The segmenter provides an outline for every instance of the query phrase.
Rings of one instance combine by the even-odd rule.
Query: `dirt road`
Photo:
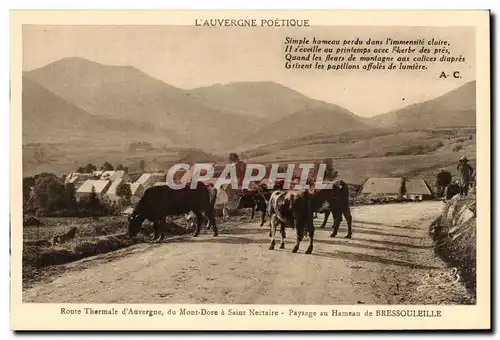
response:
[[[429,224],[443,209],[440,201],[353,207],[353,239],[345,239],[346,228],[343,221],[337,238],[330,238],[332,220],[326,229],[316,229],[314,254],[306,256],[307,240],[303,242],[298,254],[291,253],[296,232],[288,229],[285,249],[268,250],[268,226],[259,228],[257,215],[251,224],[247,219],[220,225],[221,233],[216,239],[208,232],[196,238],[188,236],[168,240],[161,244],[141,244],[119,251],[83,260],[64,266],[64,271],[50,282],[39,283],[24,291],[24,302],[91,303],[215,303],[254,304],[396,304],[457,303],[466,293],[460,282],[444,291],[434,287],[417,289],[426,274],[437,274],[450,269],[434,255],[431,239],[428,235]],[[319,225],[322,220],[321,214],[314,224]]]

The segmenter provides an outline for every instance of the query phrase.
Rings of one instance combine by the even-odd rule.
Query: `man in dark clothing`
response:
[[[439,173],[438,173],[436,178],[437,196],[438,198],[442,198],[445,197],[446,192],[446,188],[451,184],[452,180],[452,178],[451,173],[443,169],[440,169]]]
[[[447,200],[451,199],[452,197],[460,193],[460,188],[459,184],[457,180],[455,180],[447,187],[445,195]]]
[[[464,156],[462,157],[461,157],[457,166],[457,170],[459,174],[460,196],[466,196],[468,195],[468,191],[471,180],[473,178],[474,172],[473,168],[468,164],[468,159]]]

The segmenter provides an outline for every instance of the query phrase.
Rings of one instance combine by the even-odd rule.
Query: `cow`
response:
[[[265,184],[260,184],[254,189],[248,190],[244,190],[240,197],[238,201],[237,209],[247,208],[251,208],[251,215],[250,220],[253,220],[256,211],[261,211],[261,220],[260,227],[264,226],[265,220],[267,203],[270,198],[272,191],[270,190],[266,190]]]
[[[185,214],[185,219],[187,223],[186,229],[187,228],[189,229],[192,228],[196,229],[197,219],[196,214],[192,211],[188,212],[190,213]],[[218,191],[214,186],[210,185],[209,184],[208,189],[210,193],[210,203],[213,210],[215,211],[215,203],[217,198],[218,192]],[[208,217],[204,213],[203,217],[206,222],[206,226],[207,230],[211,230],[212,226]]]
[[[269,250],[273,250],[276,242],[275,237],[278,224],[280,228],[281,238],[280,249],[284,249],[285,245],[286,231],[286,227],[290,227],[296,229],[296,242],[292,250],[293,254],[298,251],[300,243],[303,239],[305,230],[309,236],[309,245],[305,253],[310,255],[313,249],[314,227],[312,219],[312,209],[311,194],[306,190],[295,189],[290,191],[278,190],[272,193],[269,201],[267,210],[270,223],[270,240]]]
[[[218,236],[217,226],[216,226],[214,210],[212,204],[210,191],[204,183],[198,182],[196,188],[192,189],[190,187],[191,183],[187,183],[182,189],[174,189],[166,185],[154,186],[145,190],[143,195],[129,218],[128,233],[130,238],[134,238],[140,230],[143,222],[147,219],[154,223],[155,235],[154,242],[161,241],[164,237],[163,231],[161,227],[167,217],[186,214],[192,211],[197,217],[196,229],[192,236],[195,237],[199,236],[203,214],[206,215],[212,227],[214,237]]]
[[[349,194],[349,189],[347,184],[342,180],[338,180],[332,183],[332,188],[315,190],[312,196],[313,208],[314,212],[324,213],[324,219],[319,228],[325,228],[328,219],[331,213],[334,219],[332,234],[329,237],[336,237],[342,220],[342,215],[346,219],[348,230],[347,234],[345,238],[352,238],[352,217],[350,209]]]

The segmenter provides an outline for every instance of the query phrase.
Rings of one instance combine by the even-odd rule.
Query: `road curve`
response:
[[[337,238],[330,238],[332,220],[326,229],[316,229],[314,254],[306,256],[307,240],[302,243],[298,254],[291,253],[295,235],[293,230],[288,230],[285,250],[268,250],[268,226],[259,228],[258,217],[251,224],[247,219],[221,224],[220,236],[215,238],[209,233],[202,233],[197,239],[190,236],[173,238],[160,244],[141,244],[122,250],[78,261],[64,266],[64,270],[50,282],[37,283],[23,292],[23,302],[78,303],[194,303],[243,304],[402,304],[452,303],[455,295],[463,294],[464,288],[457,286],[453,294],[438,294],[417,288],[426,274],[445,270],[446,265],[434,255],[432,242],[428,235],[429,224],[442,210],[442,202],[423,202],[353,207],[353,239],[345,239],[346,228],[343,221]],[[322,220],[321,215],[314,223],[318,226]]]

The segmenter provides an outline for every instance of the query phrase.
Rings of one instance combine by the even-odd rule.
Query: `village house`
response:
[[[104,198],[103,202],[110,205],[117,204],[119,204],[120,200],[121,197],[117,195],[117,189],[120,184],[124,182],[121,178],[111,182],[111,184],[105,194],[104,193]]]
[[[420,178],[413,178],[409,179],[406,179],[405,183],[404,194],[405,198],[417,201],[432,199],[434,196],[432,191],[429,186],[424,179]]]
[[[374,178],[369,178],[362,184],[362,188],[360,192],[362,196],[391,198],[394,199],[402,198],[404,187],[404,180],[402,177],[386,178],[376,178],[372,177]]]
[[[110,171],[105,171],[101,174],[100,179],[105,180],[109,180],[113,182],[119,179],[121,179],[125,181],[129,181],[129,177],[127,173],[123,170],[118,170],[116,171],[112,170],[108,170]]]
[[[140,183],[144,189],[144,190],[152,186],[157,182],[162,182],[166,181],[166,174],[164,173],[143,173],[135,183]]]
[[[113,175],[115,171],[111,170],[107,170],[109,171],[103,171],[103,172],[100,177],[101,180],[110,180],[111,176]]]
[[[136,205],[139,200],[140,200],[144,193],[145,188],[144,187],[141,183],[135,182],[133,183],[126,183],[130,185],[131,195],[132,193],[132,195],[130,199],[132,204]]]
[[[76,173],[70,173],[66,176],[65,181],[65,186],[71,185],[77,190],[85,181],[93,178],[93,174],[87,173],[78,173],[74,172]]]
[[[82,202],[80,201],[88,200],[93,189],[96,195],[99,200],[103,201],[105,200],[104,196],[109,188],[112,182],[108,180],[87,180],[79,187],[75,194],[75,198],[77,202]]]
[[[95,170],[97,171],[93,171],[92,174],[95,179],[97,179],[101,178],[101,177],[104,172],[103,170]]]
[[[110,178],[111,181],[115,181],[119,179],[121,179],[126,182],[127,182],[130,180],[128,175],[126,171],[122,170],[116,170],[112,176]]]

